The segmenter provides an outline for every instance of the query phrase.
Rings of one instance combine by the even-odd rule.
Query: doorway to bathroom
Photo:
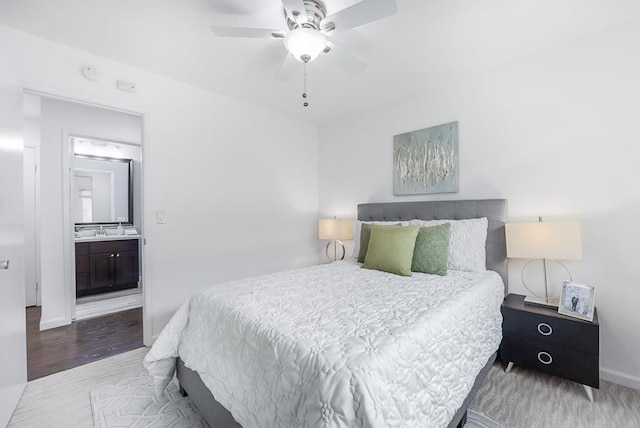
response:
[[[70,190],[71,219],[73,226],[73,244],[74,256],[72,265],[74,271],[76,304],[74,319],[80,320],[136,308],[142,307],[141,252],[141,219],[139,214],[141,205],[140,146],[123,142],[102,140],[94,137],[69,136],[69,152],[73,153],[69,176]]]
[[[24,96],[25,119],[24,132],[26,150],[33,150],[33,156],[25,154],[25,223],[33,224],[33,233],[26,233],[25,251],[34,261],[26,268],[27,323],[29,380],[142,346],[143,340],[143,322],[144,282],[142,138],[143,116],[139,114],[39,93],[27,92]],[[27,162],[33,162],[33,176],[27,181]],[[76,342],[60,344],[60,337]]]

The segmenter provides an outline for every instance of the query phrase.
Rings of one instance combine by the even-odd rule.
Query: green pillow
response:
[[[421,227],[418,233],[416,240],[411,270],[414,272],[419,272],[443,276],[447,275],[448,256],[450,235],[450,223],[440,225],[431,227]]]
[[[362,263],[364,262],[367,253],[370,240],[371,230],[371,223],[362,223],[361,227],[360,240],[359,254],[358,255],[357,262]],[[400,222],[392,225],[395,226],[400,226]]]
[[[402,227],[371,224],[371,234],[367,252],[362,268],[373,269],[388,272],[404,276],[412,276],[411,269],[416,238],[421,226],[408,226]]]
[[[366,255],[370,239],[371,231],[371,224],[367,223],[362,223],[361,227],[360,240],[359,254],[356,262],[363,263]]]

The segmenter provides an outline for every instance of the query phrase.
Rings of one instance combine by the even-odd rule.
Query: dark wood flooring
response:
[[[27,345],[28,377],[29,381],[135,349],[143,346],[143,333],[142,308],[133,309],[95,318],[74,322],[70,325],[43,331],[39,331],[39,324],[41,316],[41,307],[28,307],[26,311],[27,317]]]

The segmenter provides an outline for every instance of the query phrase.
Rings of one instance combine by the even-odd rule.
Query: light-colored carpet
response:
[[[94,424],[95,428],[159,428],[210,428],[199,412],[189,397],[182,397],[179,392],[179,388],[175,378],[162,395],[156,395],[152,377],[147,374],[143,374],[136,377],[124,379],[116,384],[102,387],[90,393]],[[504,425],[481,413],[473,410],[469,410],[466,428],[505,428]]]
[[[91,401],[95,428],[129,427],[142,428],[210,428],[193,403],[191,399],[180,395],[177,381],[173,381],[162,394],[156,394],[152,377],[146,373],[136,377],[124,379],[116,384],[103,387],[91,392]]]
[[[464,427],[467,428],[506,428],[506,426],[500,422],[487,415],[480,412],[472,409],[467,409],[467,421]]]
[[[509,374],[505,373],[501,364],[497,362],[492,368],[470,407],[504,423],[508,428],[555,428],[560,427],[583,428],[636,428],[640,427],[640,391],[631,389],[601,380],[599,390],[594,389],[594,403],[588,400],[582,386],[576,383],[535,371],[523,368],[516,365]]]
[[[500,421],[508,428],[525,428],[566,427],[577,428],[640,427],[640,391],[601,381],[601,390],[594,390],[595,403],[589,402],[581,386],[575,383],[516,366],[509,374],[504,373],[500,364],[496,364],[489,372],[488,376],[471,406],[472,410],[479,413],[469,412],[467,428],[495,428],[501,426]],[[141,362],[148,348],[142,348],[29,382],[21,400],[8,426],[12,428],[57,428],[94,427],[89,392],[110,385],[116,385],[120,382],[146,373]]]
[[[146,372],[142,365],[142,361],[149,348],[140,348],[132,351],[28,382],[22,397],[9,423],[8,428],[93,428],[93,423],[89,392],[102,386],[111,385],[116,383],[123,379],[139,375]]]

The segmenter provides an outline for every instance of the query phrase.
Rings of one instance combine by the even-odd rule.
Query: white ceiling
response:
[[[370,65],[364,72],[354,77],[332,64],[331,53],[323,55],[308,65],[309,108],[302,107],[302,65],[288,82],[280,82],[272,80],[286,52],[280,40],[217,38],[210,30],[210,24],[284,28],[281,0],[0,0],[0,23],[26,32],[143,69],[318,123],[391,102],[437,86],[445,80],[490,70],[525,56],[584,38],[611,27],[640,19],[640,3],[636,0],[398,0],[398,14],[334,36],[331,40]],[[352,4],[358,0],[325,0],[328,15]]]

